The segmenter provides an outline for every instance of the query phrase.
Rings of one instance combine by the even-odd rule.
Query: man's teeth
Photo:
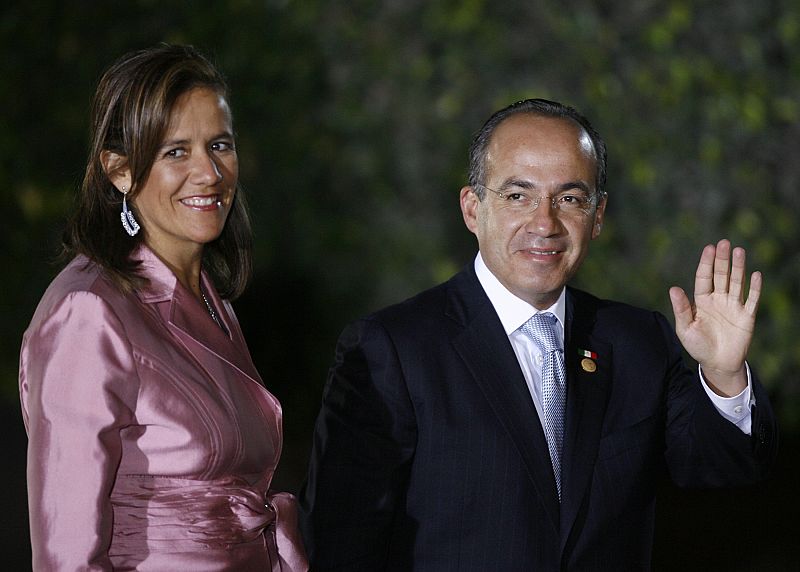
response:
[[[218,202],[218,198],[215,196],[208,196],[206,197],[190,197],[182,200],[183,203],[190,206],[195,206],[200,207],[209,206]]]
[[[553,250],[553,251],[530,250],[528,252],[531,254],[552,255],[557,254],[558,251]]]

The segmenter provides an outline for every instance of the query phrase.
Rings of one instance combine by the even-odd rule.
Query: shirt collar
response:
[[[511,334],[526,322],[533,315],[540,312],[549,312],[555,315],[562,327],[562,332],[564,326],[566,301],[565,288],[562,289],[558,299],[552,306],[544,310],[539,310],[510,292],[501,283],[488,268],[482,258],[479,251],[474,262],[475,271],[478,279],[498,315],[507,335]]]

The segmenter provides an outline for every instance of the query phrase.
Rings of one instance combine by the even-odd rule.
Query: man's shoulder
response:
[[[419,332],[428,327],[433,327],[438,323],[453,322],[463,322],[471,311],[488,301],[474,274],[468,266],[447,280],[424,290],[402,301],[384,307],[362,318],[361,321],[377,322],[386,327],[395,328],[406,326]]]
[[[658,311],[643,308],[624,302],[600,298],[590,293],[576,288],[568,287],[568,305],[571,305],[574,316],[592,322],[596,328],[615,330],[622,332],[640,331],[652,328],[662,331],[670,329],[666,317]]]
[[[448,299],[456,292],[463,291],[469,282],[469,276],[467,270],[463,270],[447,280],[419,292],[404,300],[387,306],[371,314],[368,318],[385,319],[391,319],[409,315],[426,314],[436,310],[442,310],[446,307]]]
[[[571,297],[572,301],[576,308],[581,309],[590,309],[595,311],[608,312],[616,312],[635,315],[652,314],[653,311],[624,302],[608,299],[604,299],[588,292],[568,285],[567,290],[568,297]]]

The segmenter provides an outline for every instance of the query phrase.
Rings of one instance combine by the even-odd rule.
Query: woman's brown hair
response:
[[[228,100],[228,86],[222,75],[211,62],[194,48],[187,46],[160,45],[156,47],[126,54],[114,63],[101,77],[92,103],[90,132],[91,140],[85,175],[77,199],[77,203],[63,236],[64,252],[69,255],[82,254],[103,267],[113,281],[125,292],[143,286],[144,279],[138,272],[139,261],[131,259],[131,254],[144,238],[142,233],[132,237],[125,233],[119,220],[123,195],[115,188],[103,167],[101,156],[105,150],[122,156],[131,175],[131,188],[128,194],[128,205],[146,181],[169,125],[173,109],[180,96],[197,87],[212,88]],[[250,277],[252,241],[250,222],[242,189],[237,186],[232,208],[221,235],[204,248],[204,268],[209,271],[223,297],[234,298],[242,292]]]

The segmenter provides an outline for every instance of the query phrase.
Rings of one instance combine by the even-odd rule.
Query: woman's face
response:
[[[169,263],[179,266],[202,253],[203,245],[216,239],[222,231],[233,201],[238,177],[238,160],[235,148],[230,110],[225,98],[211,88],[194,88],[180,97],[175,104],[168,129],[145,184],[133,199],[147,245]]]

